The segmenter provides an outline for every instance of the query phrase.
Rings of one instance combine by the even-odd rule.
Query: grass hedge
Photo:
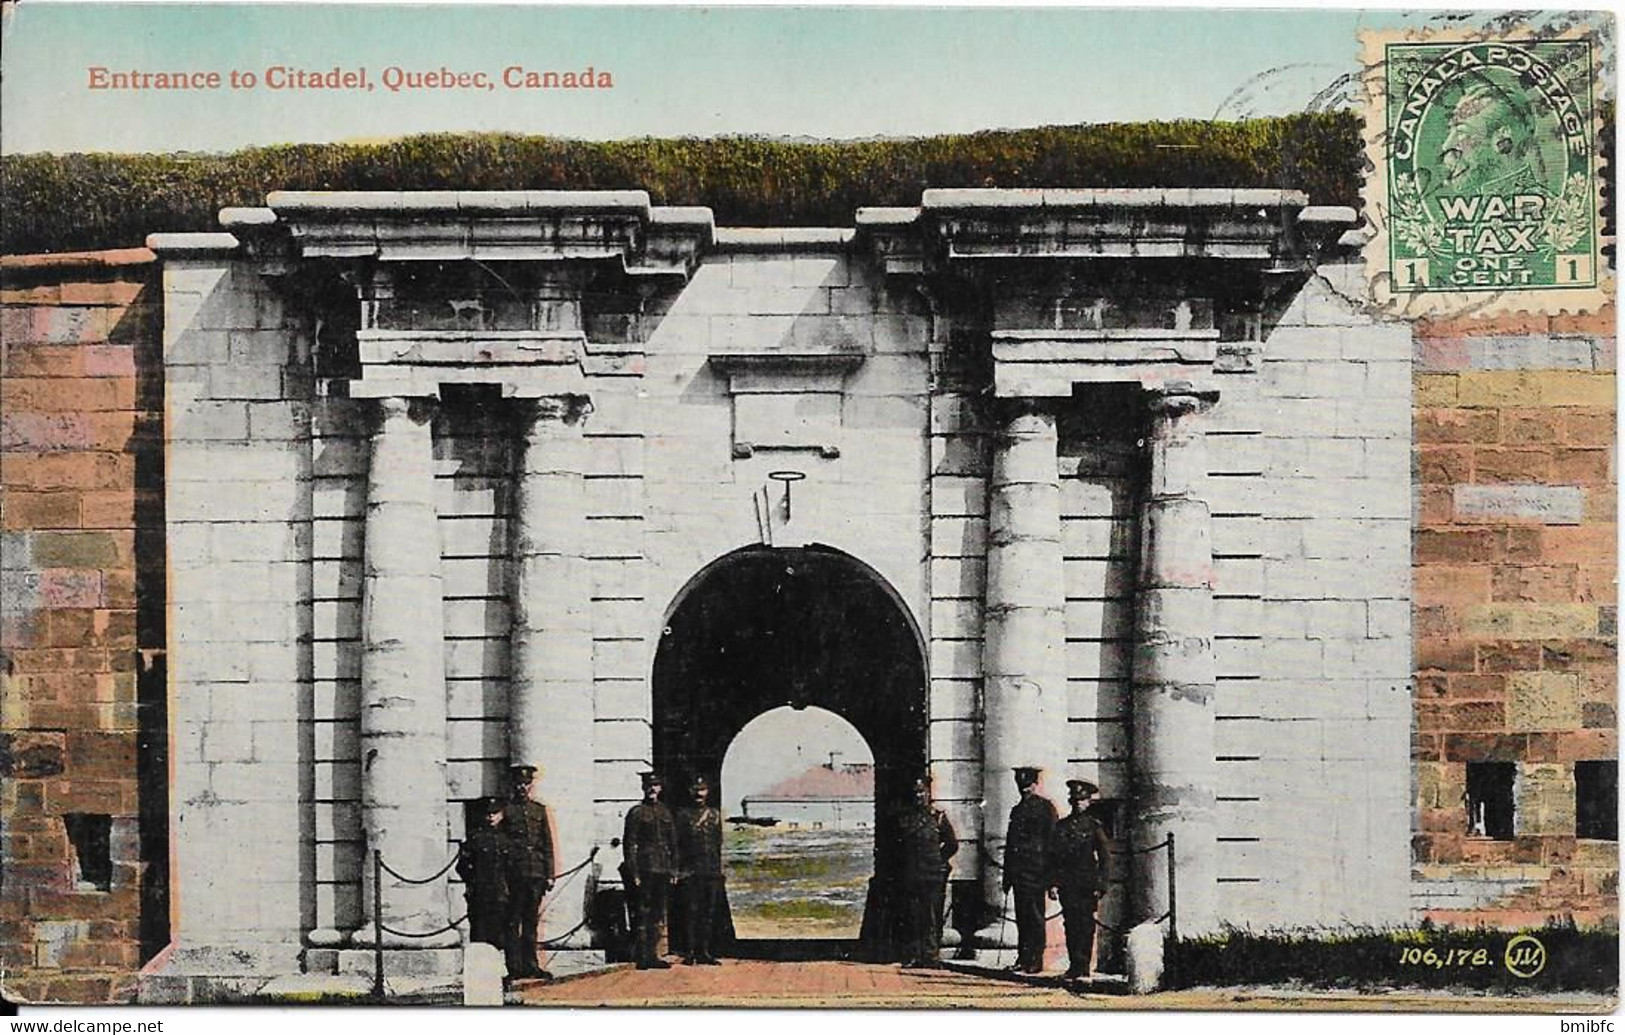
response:
[[[124,247],[141,244],[148,232],[213,229],[217,210],[227,205],[258,205],[270,190],[647,189],[657,204],[710,206],[720,225],[850,225],[859,205],[915,205],[926,186],[1230,186],[1304,189],[1317,203],[1357,205],[1360,161],[1359,119],[1347,111],[1230,122],[1186,121],[1060,126],[931,137],[831,142],[736,137],[595,142],[510,134],[431,134],[378,143],[266,146],[222,154],[36,154],[0,157],[0,252],[19,253]]]
[[[1567,922],[1524,931],[1503,931],[1484,928],[1436,927],[1425,922],[1418,928],[1395,930],[1361,929],[1348,932],[1248,932],[1231,929],[1210,938],[1180,941],[1172,947],[1169,963],[1175,987],[1293,984],[1327,988],[1467,988],[1504,993],[1569,991],[1612,992],[1618,988],[1619,933],[1617,929],[1581,929]],[[1534,935],[1545,948],[1547,962],[1533,977],[1518,977],[1505,964],[1508,942],[1522,934]],[[1407,962],[1406,949],[1433,954],[1426,962]],[[1474,965],[1472,956],[1485,949],[1486,962]]]

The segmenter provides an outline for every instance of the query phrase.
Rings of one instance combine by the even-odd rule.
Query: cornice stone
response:
[[[1270,264],[1274,273],[1283,267],[1308,269],[1316,254],[1359,218],[1351,208],[1309,205],[1306,193],[1290,190],[1206,188],[1083,189],[972,189],[926,189],[919,208],[875,208],[858,210],[858,231],[893,273],[919,272],[1001,260],[1064,259],[1089,261],[1122,260],[1213,259]]]
[[[220,212],[220,223],[244,235],[259,255],[303,259],[411,261],[618,261],[629,276],[690,276],[703,251],[715,242],[716,231],[710,209],[694,207],[653,207],[644,191],[427,191],[423,192],[313,191],[276,191],[268,195],[264,208],[227,208]]]

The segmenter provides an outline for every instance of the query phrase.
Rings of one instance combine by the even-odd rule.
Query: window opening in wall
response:
[[[1575,763],[1576,809],[1576,834],[1577,838],[1614,841],[1618,840],[1617,760],[1583,761]]]
[[[1467,811],[1469,836],[1503,840],[1513,840],[1515,827],[1515,792],[1516,764],[1511,762],[1468,762],[1467,768],[1465,800]]]
[[[111,816],[104,814],[71,813],[64,816],[67,835],[77,862],[79,890],[109,891],[111,887],[112,867],[110,848]]]

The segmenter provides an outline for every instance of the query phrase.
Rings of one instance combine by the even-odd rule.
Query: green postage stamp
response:
[[[1375,232],[1367,245],[1367,271],[1377,302],[1407,313],[1575,312],[1594,309],[1611,297],[1611,284],[1602,250],[1593,41],[1586,37],[1547,39],[1462,39],[1374,34],[1366,37],[1367,151],[1372,166],[1366,185],[1366,210]]]

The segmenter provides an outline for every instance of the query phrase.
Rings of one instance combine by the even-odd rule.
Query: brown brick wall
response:
[[[129,251],[0,259],[0,556],[6,568],[0,600],[0,819],[4,826],[5,881],[0,896],[0,948],[7,998],[26,1001],[104,1001],[130,998],[135,971],[163,934],[163,864],[151,865],[167,802],[143,802],[143,768],[162,762],[162,692],[162,650],[161,391],[156,381],[160,300],[151,252]],[[82,883],[64,818],[76,812],[111,816],[112,885],[104,891]],[[155,598],[138,608],[138,594]]]
[[[1422,895],[1422,911],[1436,921],[1520,926],[1567,914],[1583,924],[1618,918],[1618,857],[1615,843],[1576,841],[1574,818],[1573,762],[1617,758],[1617,642],[1614,312],[1591,316],[1484,321],[1425,321],[1416,326],[1415,429],[1418,512],[1414,558],[1417,806],[1414,858],[1418,888],[1447,889],[1444,895]],[[1516,838],[1507,842],[1469,837],[1464,803],[1466,762],[1507,761],[1518,763]]]

